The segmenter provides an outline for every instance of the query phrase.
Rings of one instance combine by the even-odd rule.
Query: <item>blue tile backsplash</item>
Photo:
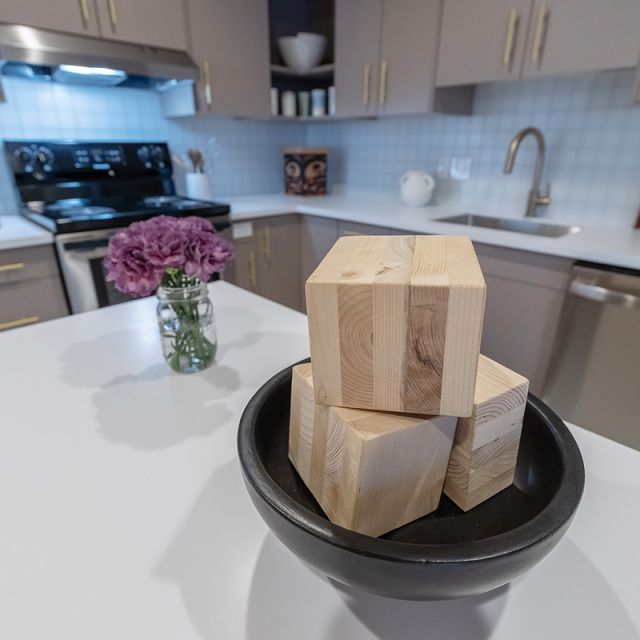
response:
[[[463,182],[439,181],[437,200],[442,203],[451,202],[454,211],[469,209],[506,216],[523,216],[535,160],[535,144],[533,140],[523,142],[512,175],[503,175],[503,165],[509,141],[519,129],[530,125],[539,127],[547,139],[547,156],[543,185],[550,181],[552,201],[544,215],[554,219],[606,227],[631,227],[640,205],[640,106],[631,104],[632,71],[622,71],[578,76],[486,85],[477,87],[473,117],[459,117],[439,115],[386,118],[353,122],[313,123],[308,127],[307,143],[331,146],[330,182],[334,187],[344,184],[347,191],[378,190],[397,191],[399,177],[408,169],[421,169],[435,175],[440,158],[467,157],[472,158],[471,179]]]
[[[381,118],[377,120],[340,121],[305,124],[201,117],[170,120],[163,117],[157,93],[135,89],[91,88],[35,83],[13,78],[3,79],[8,102],[0,104],[0,138],[152,139],[167,140],[175,152],[184,153],[189,146],[203,146],[208,152],[214,195],[223,196],[280,192],[282,188],[281,147],[292,143],[330,146],[330,185],[348,192],[369,190],[396,192],[399,177],[408,169],[421,169],[435,174],[440,161],[454,157],[471,157],[471,179],[467,181],[439,180],[436,201],[451,204],[452,212],[469,209],[506,216],[522,216],[535,160],[533,140],[523,143],[512,175],[503,175],[502,168],[508,143],[516,131],[531,124],[542,129],[548,144],[544,183],[551,182],[552,203],[544,215],[554,219],[606,227],[631,227],[640,204],[640,107],[630,103],[632,72],[623,71],[488,85],[477,88],[473,117],[434,115]],[[16,204],[10,177],[3,162],[0,171],[0,214],[15,212]]]
[[[204,117],[168,119],[162,115],[159,94],[153,91],[127,88],[94,88],[36,82],[12,78],[2,78],[7,100],[0,104],[0,139],[23,139],[159,140],[168,142],[173,152],[184,154],[190,146],[201,146],[206,152],[214,196],[280,192],[283,188],[282,147],[289,144],[298,145],[305,142],[305,127],[300,123],[271,122]],[[0,215],[14,213],[17,207],[11,178],[3,160],[0,164]],[[183,182],[182,172],[176,168],[176,181],[179,189]]]

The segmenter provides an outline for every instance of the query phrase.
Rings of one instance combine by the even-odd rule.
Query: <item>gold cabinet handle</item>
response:
[[[27,325],[35,323],[39,321],[39,316],[30,316],[15,320],[2,323],[0,323],[0,331],[2,331]]]
[[[272,260],[271,259],[271,252],[270,231],[270,227],[266,226],[263,231],[262,237],[263,243],[263,254],[268,261]]]
[[[250,284],[253,290],[257,290],[257,284],[256,263],[255,254],[252,250],[249,255],[249,274]]]
[[[25,263],[19,262],[20,263],[16,263],[0,265],[0,272],[7,272],[20,270],[25,268]]]
[[[538,63],[538,67],[541,62],[546,35],[547,26],[550,13],[546,2],[542,2],[539,9],[534,38],[532,53],[532,61]]]
[[[83,23],[85,28],[88,28],[90,19],[89,7],[88,0],[79,0],[80,7]]]
[[[212,105],[212,98],[211,79],[210,66],[209,61],[205,59],[202,63],[202,79],[205,101],[206,105],[209,110]]]
[[[362,101],[365,106],[368,106],[370,99],[370,89],[371,71],[370,64],[366,63],[364,66],[363,78]]]
[[[116,0],[107,0],[110,20],[111,23],[112,31],[115,32],[117,28],[118,20],[117,11]]]
[[[515,51],[515,47],[519,26],[520,19],[516,9],[511,9],[509,16],[507,34],[503,57],[503,63],[509,72],[511,71]]]
[[[387,95],[387,61],[383,60],[380,67],[380,79],[379,102],[380,105],[384,105],[386,101]]]

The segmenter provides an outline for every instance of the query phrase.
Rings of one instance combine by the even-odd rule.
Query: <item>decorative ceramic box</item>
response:
[[[444,487],[444,493],[463,510],[467,511],[511,485],[514,477],[529,383],[526,378],[481,355],[479,361],[473,415],[459,420]]]
[[[317,404],[314,399],[312,366],[308,363],[293,367],[289,440],[289,458],[301,477],[328,517],[335,524],[367,535],[378,536],[425,515],[438,508],[456,426],[456,418],[442,416],[426,417],[357,410]]]
[[[288,147],[284,150],[285,194],[306,196],[315,195],[325,195],[327,191],[327,155],[328,149],[323,147]]]
[[[485,283],[472,245],[468,237],[442,236],[348,236],[339,239],[306,283],[306,298],[315,394],[317,402],[336,406],[431,415],[470,416],[473,408],[476,375],[485,304]]]

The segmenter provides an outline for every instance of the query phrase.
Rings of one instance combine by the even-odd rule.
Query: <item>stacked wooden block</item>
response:
[[[467,237],[427,236],[352,236],[340,238],[307,282],[306,290],[312,364],[295,367],[293,374],[289,458],[331,522],[368,535],[378,536],[437,509],[442,490],[465,511],[512,483],[528,381],[479,354],[486,286],[473,248]]]

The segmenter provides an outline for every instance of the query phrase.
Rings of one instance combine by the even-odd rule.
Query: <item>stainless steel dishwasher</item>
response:
[[[564,419],[640,450],[640,271],[613,268],[578,262],[573,269],[571,282],[565,305],[543,396],[552,408]]]

